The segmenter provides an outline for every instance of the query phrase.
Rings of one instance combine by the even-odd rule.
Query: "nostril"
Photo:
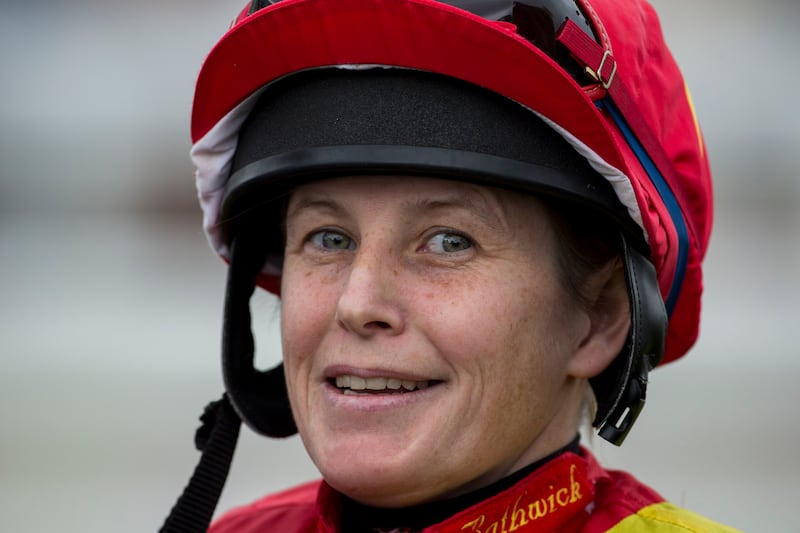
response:
[[[382,321],[372,321],[367,323],[366,323],[364,327],[366,328],[389,329],[391,328],[390,324],[386,322]]]

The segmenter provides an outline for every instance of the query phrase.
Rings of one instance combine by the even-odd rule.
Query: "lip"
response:
[[[383,368],[364,368],[345,365],[332,365],[325,369],[323,375],[323,380],[328,381],[344,375],[350,375],[360,377],[365,379],[382,377],[404,381],[432,381],[439,382],[444,381],[433,376],[416,373]]]

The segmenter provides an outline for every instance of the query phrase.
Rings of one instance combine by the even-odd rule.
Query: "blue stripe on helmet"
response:
[[[653,184],[654,184],[674,224],[678,238],[678,255],[676,269],[665,303],[668,314],[671,316],[677,301],[683,283],[688,257],[688,250],[689,240],[687,227],[680,207],[673,193],[661,174],[625,120],[618,108],[609,98],[597,102],[597,106],[608,111],[620,130]]]

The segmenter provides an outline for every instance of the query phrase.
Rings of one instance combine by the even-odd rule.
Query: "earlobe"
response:
[[[631,323],[630,309],[623,268],[621,260],[616,259],[599,271],[593,274],[588,284],[589,299],[585,311],[589,317],[590,325],[579,342],[568,366],[568,373],[574,377],[588,379],[598,375],[617,357],[624,346]]]

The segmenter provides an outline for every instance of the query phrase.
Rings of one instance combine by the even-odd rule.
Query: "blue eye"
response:
[[[347,236],[339,232],[328,230],[321,230],[311,235],[310,241],[316,246],[328,250],[351,250],[355,249],[355,242]]]
[[[473,244],[470,239],[463,235],[452,233],[443,232],[435,235],[428,241],[427,246],[431,251],[439,253],[454,253],[463,251],[472,248]]]

